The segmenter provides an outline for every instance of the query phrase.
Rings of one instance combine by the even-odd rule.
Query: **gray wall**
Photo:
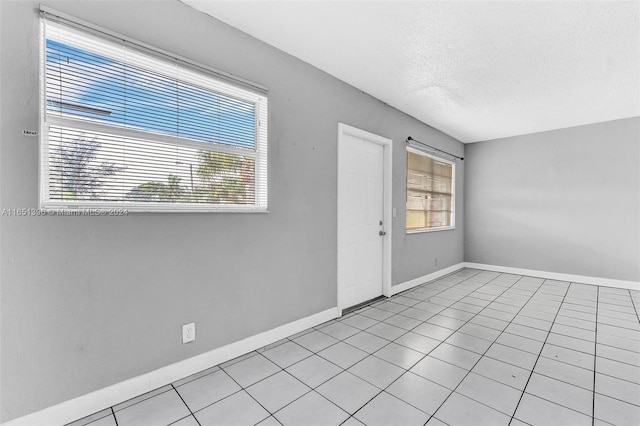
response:
[[[458,211],[458,230],[417,235],[404,234],[405,159],[404,139],[409,135],[461,154],[464,145],[311,66],[176,1],[150,2],[48,1],[44,4],[85,20],[269,87],[269,214],[131,214],[126,217],[1,217],[1,273],[1,408],[0,421],[6,421],[336,306],[337,124],[343,122],[394,140],[394,205],[399,211],[394,223],[393,281],[394,285],[463,261],[462,207]],[[38,129],[38,1],[0,1],[1,51],[0,204],[3,209],[38,207],[38,140],[21,136],[22,129]],[[180,344],[181,324],[197,321],[198,339],[193,345]],[[458,199],[461,204],[464,164],[458,164]]]
[[[640,280],[640,117],[466,145],[465,198],[465,261],[564,273],[636,281]]]

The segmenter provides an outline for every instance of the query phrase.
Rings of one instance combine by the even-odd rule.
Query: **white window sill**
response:
[[[430,228],[411,230],[407,230],[405,234],[416,234],[434,232],[443,231],[454,230],[457,228],[454,226],[450,227],[446,227]]]

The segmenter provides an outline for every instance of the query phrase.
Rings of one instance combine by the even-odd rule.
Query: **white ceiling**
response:
[[[580,1],[466,1],[223,1],[181,0],[200,10],[315,66],[463,142],[473,142],[636,116],[640,115],[640,2]]]

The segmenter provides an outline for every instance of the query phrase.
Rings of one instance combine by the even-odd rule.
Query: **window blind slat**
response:
[[[45,206],[81,207],[87,203],[113,203],[139,206],[168,203],[185,210],[192,204],[211,206],[212,211],[221,206],[246,206],[252,209],[266,209],[267,196],[266,143],[266,97],[198,73],[174,63],[143,54],[124,43],[119,44],[45,19],[45,62],[43,72],[45,79],[45,124],[48,130],[43,136],[44,159],[43,188]],[[135,138],[114,130],[119,127],[134,130]]]

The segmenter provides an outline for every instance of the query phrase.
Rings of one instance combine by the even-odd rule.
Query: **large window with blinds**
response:
[[[436,230],[452,229],[455,225],[454,220],[454,210],[455,200],[454,196],[455,164],[446,160],[432,156],[420,151],[407,147],[407,189],[406,212],[406,226],[407,232],[416,232]]]
[[[133,43],[49,17],[43,19],[43,81],[41,149],[41,203],[44,208],[63,209],[116,206],[140,211],[259,211],[267,209],[267,99],[264,92],[226,79],[191,64]]]

